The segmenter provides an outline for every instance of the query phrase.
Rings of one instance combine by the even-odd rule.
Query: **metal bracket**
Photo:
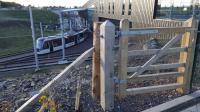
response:
[[[131,37],[134,36],[139,35],[152,34],[158,34],[159,33],[158,30],[144,30],[142,31],[131,31],[125,32],[119,31],[115,31],[115,37],[117,38],[121,38],[119,37],[126,36],[124,37],[129,36],[127,37],[131,36]],[[192,28],[187,29],[186,31],[190,32],[194,31],[195,32],[200,33],[200,31],[197,31],[199,30]]]
[[[141,31],[124,31],[126,32],[120,31],[116,31],[115,34],[117,38],[119,38],[123,36],[124,37],[132,37],[138,35],[152,34],[158,34],[158,30],[143,30]]]
[[[117,78],[119,77],[114,77],[113,80],[114,78],[114,83],[117,84],[127,84],[127,80],[121,80]]]
[[[160,32],[158,30],[150,29],[148,29],[146,30],[131,31],[125,31],[121,32],[121,36],[126,37],[133,37],[139,35],[153,34],[157,34]]]
[[[199,32],[198,29],[194,28],[188,28],[186,31],[190,32],[194,31],[195,32]]]
[[[104,38],[103,35],[100,35],[100,38]]]
[[[115,38],[117,38],[121,37],[121,31],[116,31],[115,34]]]

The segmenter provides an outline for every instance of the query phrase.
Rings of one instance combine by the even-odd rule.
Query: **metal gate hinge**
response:
[[[116,77],[112,78],[114,79],[114,83],[117,84],[127,84],[127,80],[121,80]]]
[[[100,38],[104,38],[104,36],[102,35],[100,35]]]
[[[115,37],[118,38],[122,37],[121,36],[121,31],[116,31],[115,33]]]

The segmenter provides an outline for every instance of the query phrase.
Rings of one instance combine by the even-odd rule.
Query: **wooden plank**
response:
[[[181,110],[182,109],[187,108],[188,104],[187,103],[192,101],[193,99],[196,103],[196,100],[194,99],[200,98],[200,90],[197,91],[191,94],[187,95],[185,95],[181,97],[175,99],[159,105],[143,111],[141,112],[176,112]]]
[[[114,45],[114,49],[117,50],[119,49],[120,45]],[[135,44],[132,43],[128,43],[128,47]]]
[[[53,79],[46,85],[36,94],[32,97],[19,108],[15,111],[18,112],[25,112],[32,107],[33,103],[34,105],[44,93],[49,91],[50,90],[52,86],[54,86],[62,80],[63,80],[66,75],[70,73],[72,69],[77,67],[85,61],[83,60],[85,60],[92,55],[93,49],[94,49],[93,47],[91,48],[90,49],[86,51],[80,56],[72,63],[68,66],[58,75]]]
[[[175,43],[182,38],[182,35],[177,35],[179,36],[176,36],[169,41],[165,46],[161,48],[160,52],[156,53],[153,57],[142,66],[141,67],[140,69],[133,74],[130,78],[134,77],[135,76],[139,75],[145,71],[146,69],[147,68],[152,64],[158,59],[162,56],[163,56],[163,55],[168,48],[169,48]]]
[[[183,84],[178,83],[174,83],[172,84],[161,85],[155,86],[150,86],[146,87],[136,88],[127,89],[128,94],[127,92],[127,94],[132,95],[141,94],[153,92],[159,91],[163,91],[167,90],[176,89],[184,86],[183,85]]]
[[[93,54],[92,67],[92,94],[93,98],[95,98],[99,100],[100,100],[100,27],[101,23],[94,22],[93,25],[94,23],[93,41],[94,50]]]
[[[111,111],[114,107],[114,83],[113,79],[114,71],[114,62],[113,57],[114,59],[114,53],[113,49],[114,45],[115,32],[115,28],[114,24],[107,20],[102,25],[101,23],[100,30],[100,36],[101,34],[100,43],[100,79],[100,87],[101,91],[100,99],[101,105],[105,112],[106,111]]]
[[[119,41],[119,62],[118,71],[119,69],[118,76],[119,80],[126,80],[127,76],[127,71],[128,55],[128,38],[120,38]],[[118,94],[119,98],[121,98],[125,97],[127,85],[128,84],[124,83],[119,85]],[[120,23],[120,30],[123,31],[128,31],[129,29],[129,20],[127,19],[123,19],[125,20],[121,20]]]
[[[183,33],[194,30],[194,29],[191,28],[193,27],[155,27],[151,28],[131,28],[130,31],[142,31],[140,32],[149,31],[155,31],[151,33],[153,34],[156,33],[156,32],[160,34],[164,34],[173,33],[171,32],[175,33],[180,34],[178,33]],[[138,34],[139,36],[139,33]]]
[[[144,27],[142,26],[148,27],[146,26],[151,27],[158,26],[167,27],[171,26],[175,27],[175,24],[173,23],[180,23],[179,26],[183,25],[182,24],[182,21],[174,20],[168,20],[158,19],[153,18],[155,5],[155,0],[143,0],[133,1],[132,6],[132,14],[130,15],[127,14],[128,10],[129,2],[130,1],[126,0],[125,5],[126,8],[125,9],[126,15],[122,15],[122,9],[123,1],[115,1],[115,12],[114,14],[110,13],[101,13],[101,8],[100,8],[102,5],[98,4],[98,3],[102,1],[96,0],[95,1],[94,6],[95,6],[98,13],[95,13],[96,16],[94,17],[98,18],[102,18],[114,20],[128,19],[131,21],[133,21],[135,26],[133,27]],[[103,6],[104,6],[108,6],[107,3],[112,1],[108,0],[104,0],[103,3]],[[104,9],[109,9],[105,7],[104,7]]]
[[[152,30],[154,29],[150,30],[145,30],[131,31],[121,31],[121,35],[122,37],[120,38],[127,38],[136,36],[145,35],[149,34],[147,35],[152,34],[158,34],[159,33],[158,30]]]
[[[76,112],[80,111],[80,103],[81,89],[81,80],[79,75],[78,78],[77,84],[76,95],[75,106],[75,110]]]
[[[133,56],[144,55],[142,56],[147,55],[152,55],[158,53],[156,52],[160,52],[161,49],[149,49],[147,50],[138,50],[128,51],[128,56]],[[187,51],[187,47],[181,48],[183,47],[176,47],[174,48],[170,48],[165,51],[164,54],[175,53],[179,52],[183,52]]]
[[[128,79],[128,83],[133,83],[143,81],[154,80],[160,78],[166,78],[173,77],[177,77],[183,74],[184,73],[176,72],[166,72],[168,73],[164,73],[150,74],[140,75],[130,79]]]
[[[171,69],[180,67],[184,67],[185,65],[185,63],[173,63],[171,64],[165,64],[151,65],[145,69],[148,70],[154,70],[167,69]],[[137,66],[135,67],[128,67],[128,71],[129,73],[138,71],[139,68],[140,70],[141,66]]]
[[[186,62],[186,67],[181,67],[179,68],[179,72],[185,72],[184,76],[176,78],[178,83],[182,83],[186,86],[184,88],[180,88],[176,90],[179,92],[184,93],[189,93],[190,89],[191,78],[192,74],[193,63],[195,50],[196,45],[197,33],[193,31],[194,32],[188,32],[184,34],[181,42],[181,47],[189,47],[188,50],[188,52],[181,52],[180,54],[180,58],[179,62],[182,63],[182,62]],[[188,26],[193,28],[197,30],[198,28],[198,23],[196,19],[192,18],[190,19],[184,23],[184,26]]]

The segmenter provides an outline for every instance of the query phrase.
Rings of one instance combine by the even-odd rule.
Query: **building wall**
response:
[[[183,21],[179,21],[165,20],[153,19],[154,9],[156,0],[132,0],[132,5],[132,9],[130,10],[129,7],[129,1],[131,1],[131,0],[94,0],[94,2],[93,3],[96,10],[95,19],[101,18],[114,19],[118,20],[125,19],[125,18],[130,20],[131,21],[133,25],[131,26],[136,27],[151,27],[156,26],[154,27],[159,27],[164,26],[162,27],[173,26],[182,26]],[[122,15],[123,3],[125,1],[125,6],[124,15]],[[131,15],[128,15],[128,11],[130,11],[131,11]],[[109,3],[110,5],[110,14],[109,11]],[[113,3],[114,5],[114,11],[113,9]],[[114,15],[113,13],[114,12]]]

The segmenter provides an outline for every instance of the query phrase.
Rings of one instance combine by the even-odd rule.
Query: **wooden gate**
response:
[[[188,93],[189,91],[193,63],[194,53],[196,41],[197,33],[195,33],[195,30],[197,30],[197,22],[193,19],[189,19],[191,20],[186,21],[184,27],[176,28],[178,27],[170,28],[155,28],[133,29],[129,29],[127,25],[128,25],[128,20],[123,20],[122,19],[120,29],[121,27],[122,36],[120,39],[120,55],[119,62],[120,60],[119,73],[119,80],[121,80],[126,83],[120,84],[119,94],[121,95],[132,94],[136,94],[156,91],[160,91],[172,89],[176,89],[181,92]],[[175,36],[165,45],[160,49],[140,50],[138,50],[128,51],[128,37],[131,37],[149,34],[157,34],[176,33],[176,36]],[[166,77],[170,77],[174,75],[177,76],[177,83],[170,84],[164,85],[153,86],[140,88],[128,88],[127,90],[127,83],[131,83],[135,80],[148,80],[153,78]],[[135,67],[127,67],[128,56],[147,55],[152,55],[150,54],[154,54],[144,65]],[[157,60],[165,54],[169,54],[175,52],[180,52],[180,61],[176,63],[167,64],[151,65]],[[157,74],[148,74],[144,75],[143,72],[147,70],[149,70],[170,69],[171,68],[178,68],[177,72],[168,72]],[[181,40],[181,45],[180,47],[172,48],[170,47]],[[127,72],[129,73],[133,73],[131,76],[127,76]]]
[[[184,22],[184,27],[163,27],[145,28],[135,29],[129,28],[129,22],[127,19],[121,20],[120,25],[120,32],[118,32],[119,42],[119,59],[114,59],[114,41],[116,36],[115,27],[109,20],[105,22],[100,25],[100,23],[96,24],[95,31],[95,35],[100,31],[100,36],[94,35],[94,47],[95,51],[93,57],[93,93],[95,97],[100,98],[101,104],[104,110],[112,110],[114,106],[114,95],[119,96],[117,97],[122,98],[128,95],[132,95],[145,93],[157,91],[162,91],[166,90],[175,89],[182,93],[188,93],[190,89],[190,82],[191,80],[193,63],[195,47],[197,35],[196,31],[197,31],[198,22],[192,18]],[[129,39],[135,37],[147,35],[162,34],[169,34],[170,32],[176,35],[169,41],[160,49],[136,50],[128,50]],[[162,85],[150,86],[135,88],[128,88],[127,84],[135,83],[135,81],[146,80],[150,80],[156,78],[167,78],[172,76],[177,78],[177,82],[169,84]],[[127,67],[128,63],[128,57],[140,56],[144,56],[147,55],[153,55],[146,63],[141,66]],[[156,64],[154,63],[165,54],[175,53],[174,52],[180,53],[179,62],[174,63]],[[145,71],[150,70],[171,69],[173,68],[177,68],[177,72],[165,72],[153,74],[144,74]],[[116,76],[114,69],[114,63],[116,60],[118,63],[118,72]],[[182,44],[178,47],[171,47],[178,42]],[[100,26],[100,29],[96,26]],[[117,89],[119,91],[113,91]]]

